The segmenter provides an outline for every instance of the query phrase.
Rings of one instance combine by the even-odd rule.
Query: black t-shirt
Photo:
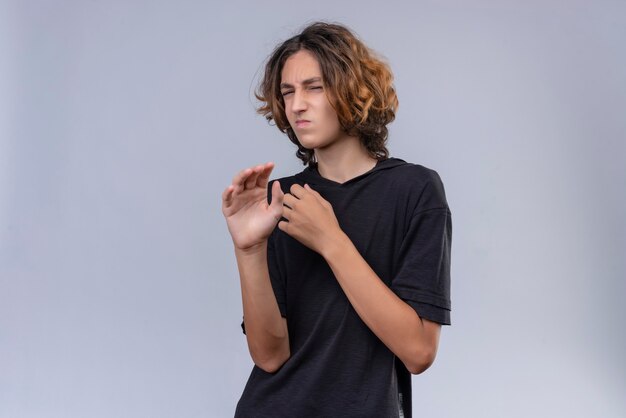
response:
[[[287,321],[291,356],[276,373],[267,373],[255,365],[236,409],[235,417],[411,417],[411,376],[407,369],[364,323],[352,307],[324,258],[276,227],[268,239],[268,267],[273,288],[281,314]],[[288,193],[293,183],[308,184],[330,203],[341,227],[370,266],[387,286],[415,310],[420,317],[446,325],[450,324],[450,285],[451,215],[440,176],[433,170],[395,158],[379,161],[373,169],[344,183],[340,183],[321,177],[317,169],[308,167],[296,175],[279,179],[283,192]],[[272,181],[267,187],[270,196]]]

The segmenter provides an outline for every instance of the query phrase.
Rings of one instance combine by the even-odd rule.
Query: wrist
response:
[[[340,229],[336,234],[332,235],[328,241],[324,246],[321,254],[326,260],[330,265],[330,260],[337,258],[346,249],[348,245],[352,245],[352,243],[348,236]]]
[[[267,250],[267,239],[262,241],[251,246],[245,248],[241,248],[234,244],[236,254],[245,257],[252,257],[256,256],[260,254],[264,254]]]

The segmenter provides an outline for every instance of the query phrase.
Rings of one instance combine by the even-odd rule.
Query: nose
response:
[[[292,98],[291,109],[293,113],[297,114],[301,113],[306,110],[307,105],[306,98],[304,92],[300,89],[295,89]]]

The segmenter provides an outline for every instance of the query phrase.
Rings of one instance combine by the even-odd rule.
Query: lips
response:
[[[299,128],[305,127],[309,125],[310,125],[311,122],[309,120],[301,119],[296,121],[296,126]]]

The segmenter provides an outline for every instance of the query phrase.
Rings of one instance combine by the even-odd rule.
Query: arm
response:
[[[420,318],[413,308],[403,301],[388,287],[382,281],[363,258],[345,233],[341,232],[331,241],[322,254],[331,268],[344,292],[357,313],[363,321],[374,333],[404,364],[412,374],[419,374],[426,370],[434,361],[437,351],[441,325],[435,322]]]
[[[268,373],[272,373],[279,369],[290,356],[288,333],[286,319],[281,316],[271,284],[267,262],[267,241],[257,246],[246,250],[241,250],[235,247],[235,251],[240,277],[244,318],[247,342],[251,356],[255,364]]]
[[[320,194],[308,186],[292,185],[291,194],[285,195],[283,216],[289,221],[277,223],[280,229],[323,256],[327,261],[344,292],[357,313],[364,322],[381,341],[402,361],[411,373],[417,374],[426,370],[433,363],[437,350],[441,325],[419,317],[415,310],[388,288],[366,262],[345,233],[341,230],[330,203],[322,198]]]
[[[267,164],[245,169],[235,176],[232,182],[222,194],[222,210],[227,222],[228,229],[232,237],[240,276],[245,329],[248,346],[251,356],[256,365],[267,372],[272,373],[279,369],[290,356],[289,343],[286,320],[281,317],[277,302],[271,284],[267,260],[267,246],[268,238],[282,214],[283,193],[277,180],[272,187],[272,204],[267,203],[267,188],[269,176],[274,166],[272,162]]]

